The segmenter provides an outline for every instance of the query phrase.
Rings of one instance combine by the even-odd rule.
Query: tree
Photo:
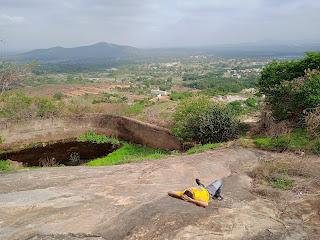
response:
[[[14,85],[17,82],[18,78],[18,70],[17,66],[11,63],[5,62],[1,62],[0,65],[0,94],[2,95],[4,91],[8,89]]]

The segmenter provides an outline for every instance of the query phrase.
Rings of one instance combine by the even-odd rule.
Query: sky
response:
[[[190,47],[213,46],[219,44],[230,44],[264,42],[320,42],[320,0],[0,0],[0,45],[8,50],[19,50],[19,51],[58,46],[69,47],[92,44],[98,42],[107,42],[144,48],[163,47]]]

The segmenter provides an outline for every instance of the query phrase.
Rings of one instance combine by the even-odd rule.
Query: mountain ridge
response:
[[[23,60],[34,60],[42,62],[58,62],[73,61],[77,61],[85,59],[99,59],[103,60],[118,59],[127,59],[136,55],[140,54],[141,50],[137,48],[129,46],[121,45],[114,44],[105,42],[99,42],[94,44],[76,47],[67,48],[59,46],[54,47],[45,49],[37,49],[20,54],[19,58]]]
[[[150,48],[148,49],[138,48],[130,46],[104,42],[98,42],[91,45],[88,45],[68,48],[59,46],[45,49],[37,49],[17,55],[17,59],[26,62],[35,60],[41,63],[70,63],[74,64],[79,63],[109,63],[123,61],[134,61],[154,57],[170,57],[198,55],[206,55],[222,57],[277,57],[288,56],[292,57],[303,56],[306,51],[320,51],[320,44],[307,44],[303,45],[297,44],[270,44],[262,43],[234,44],[230,44],[202,47],[160,48]]]

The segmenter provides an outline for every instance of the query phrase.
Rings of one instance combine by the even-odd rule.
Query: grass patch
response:
[[[317,138],[317,139],[310,142],[309,144],[309,148],[313,154],[320,155],[320,138]]]
[[[92,104],[107,103],[125,103],[129,100],[128,99],[126,96],[122,96],[116,93],[110,93],[104,92],[101,97],[95,98],[93,99]]]
[[[272,150],[274,147],[273,143],[273,139],[268,137],[258,137],[254,139],[254,143],[255,143],[257,147],[264,149]]]
[[[0,137],[0,144],[4,143],[5,139],[1,134]]]
[[[285,150],[296,151],[305,151],[310,152],[316,154],[320,154],[320,138],[311,138],[305,129],[295,129],[293,132],[275,137],[255,137],[254,142],[256,146],[262,149],[271,150],[281,151]]]
[[[190,97],[194,94],[191,92],[172,92],[170,95],[170,99],[174,101],[177,101],[185,99]]]
[[[9,162],[10,161],[4,160],[0,160],[0,172],[3,172],[11,170],[11,166]]]
[[[283,190],[287,190],[292,189],[294,184],[294,180],[290,177],[299,176],[305,176],[309,175],[309,170],[301,167],[302,163],[291,160],[281,159],[283,160],[271,161],[266,161],[262,163],[258,166],[254,168],[250,175],[257,183],[262,184],[266,184],[278,189]]]
[[[289,178],[288,176],[283,175],[275,177],[267,178],[267,180],[272,187],[275,188],[282,190],[288,190],[292,189],[292,188],[294,184],[294,180]]]
[[[104,135],[100,135],[95,133],[94,132],[89,130],[84,134],[78,137],[77,141],[82,142],[86,142],[99,143],[97,144],[104,143],[110,143],[116,145],[116,144],[120,144],[120,141],[117,139],[113,137],[109,137]]]
[[[240,146],[248,148],[253,147],[257,146],[256,145],[254,140],[249,138],[244,137],[240,137],[239,140],[239,142]]]
[[[222,144],[224,143],[215,143],[211,144],[207,144],[201,145],[197,145],[191,148],[187,151],[187,154],[192,154],[204,152],[210,150],[216,149],[224,145]]]
[[[157,159],[162,158],[168,155],[168,152],[164,151],[165,150],[154,149],[138,145],[128,144],[130,143],[124,143],[122,147],[121,147],[117,150],[104,157],[93,160],[87,163],[86,165],[91,166],[104,166],[115,165],[132,162],[146,160]]]
[[[142,100],[138,101],[128,107],[125,111],[126,114],[131,115],[135,115],[141,113],[145,108],[146,107],[151,105],[152,103],[150,101],[146,100]]]
[[[244,101],[239,100],[237,101],[231,102],[226,105],[227,109],[229,109],[236,117],[245,116],[254,112],[258,111],[259,109],[258,101],[254,98],[250,98]]]

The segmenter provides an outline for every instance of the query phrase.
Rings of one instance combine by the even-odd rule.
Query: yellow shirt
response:
[[[195,200],[202,201],[208,203],[210,198],[210,194],[209,193],[206,189],[202,187],[198,188],[194,187],[190,187],[192,188],[187,189],[184,191],[179,192],[179,196],[180,194],[181,196],[185,193],[184,192],[188,190],[189,191],[193,194],[193,199]]]
[[[188,189],[193,193],[193,198],[194,200],[198,200],[209,203],[210,196],[209,192],[204,188],[203,187],[197,188],[192,187],[192,188]]]

